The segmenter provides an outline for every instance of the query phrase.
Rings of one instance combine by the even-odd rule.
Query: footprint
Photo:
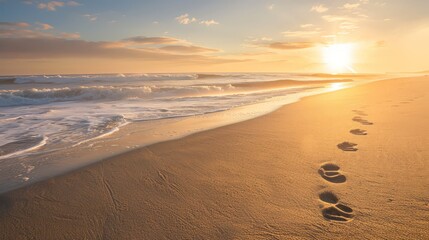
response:
[[[354,134],[355,135],[367,135],[367,131],[366,130],[358,129],[353,129],[349,131],[351,132],[350,133]]]
[[[373,125],[373,123],[367,120],[360,117],[361,116],[357,116],[352,119],[352,120],[356,122],[358,122],[364,125]]]
[[[318,173],[326,180],[333,183],[343,183],[346,181],[346,177],[339,171],[340,169],[341,168],[336,165],[331,163],[328,163],[324,164],[319,168]]]
[[[352,111],[358,115],[363,116],[367,116],[369,115],[364,112],[360,110],[354,110]]]
[[[326,191],[319,194],[319,198],[323,205],[321,206],[322,210],[321,211],[324,218],[331,221],[346,222],[353,220],[354,216],[353,209],[341,203],[339,203],[339,199],[336,196],[336,195],[331,192]]]
[[[355,146],[357,146],[357,144],[349,142],[344,142],[339,144],[338,143],[337,147],[342,150],[345,151],[356,151],[359,149]]]

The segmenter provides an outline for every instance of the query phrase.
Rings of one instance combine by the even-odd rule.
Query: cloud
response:
[[[273,10],[275,6],[276,5],[272,4],[267,7],[269,10]]]
[[[0,28],[0,37],[7,38],[15,38],[13,37],[26,38],[44,37],[48,37],[52,36],[50,34],[32,30],[30,29],[10,28]]]
[[[343,5],[343,8],[348,9],[355,9],[359,7],[360,5],[360,3],[347,3]]]
[[[207,26],[216,25],[220,24],[218,23],[220,22],[216,22],[216,21],[212,19],[213,20],[208,20],[200,21],[200,24],[203,24]]]
[[[65,32],[58,34],[58,37],[66,39],[78,39],[80,38],[80,34],[78,33],[63,33]]]
[[[220,63],[234,61],[227,59],[223,59],[213,56],[207,55],[219,52],[221,50],[200,46],[194,45],[184,40],[176,38],[163,36],[159,37],[154,37],[136,36],[117,41],[87,41],[80,39],[79,33],[72,33],[48,31],[54,28],[46,23],[36,23],[32,29],[29,23],[11,22],[0,22],[0,54],[3,58],[20,59],[43,59],[92,58],[140,59],[154,61],[166,61],[185,60],[189,62],[194,61],[203,61],[209,63]]]
[[[220,51],[218,49],[214,49],[196,46],[191,46],[174,45],[170,46],[164,46],[159,49],[168,52],[184,54],[207,53],[211,53],[218,52]]]
[[[301,31],[286,31],[281,33],[286,37],[293,37],[302,38],[311,37],[320,34],[320,32],[315,30],[305,30]]]
[[[279,50],[291,50],[304,49],[313,47],[317,44],[313,42],[303,41],[274,41],[270,38],[264,37],[260,38],[249,38],[243,46],[245,47],[254,48],[267,48]],[[271,51],[270,54],[274,54]]]
[[[45,30],[49,30],[54,28],[52,25],[44,23],[37,22],[36,24],[40,27],[37,29]]]
[[[0,27],[16,27],[25,28],[30,26],[31,25],[25,22],[0,22]]]
[[[43,9],[49,11],[56,11],[58,7],[70,6],[74,7],[83,5],[75,1],[70,1],[66,2],[60,1],[51,1],[49,2],[42,2],[37,5],[37,6],[39,9]],[[31,4],[35,1],[30,1],[26,0],[28,1],[24,1],[28,4]]]
[[[193,17],[191,18],[188,13],[181,15],[177,17],[176,18],[177,21],[181,24],[182,24],[186,25],[197,21],[197,19]]]
[[[82,16],[86,17],[89,21],[96,21],[97,20],[97,16],[95,15],[90,14],[86,14]]]
[[[44,9],[50,11],[56,11],[56,8],[59,7],[63,7],[65,5],[64,2],[56,1],[50,1],[52,2],[43,3],[39,3],[38,6],[39,9]]]
[[[346,21],[353,22],[357,20],[357,19],[358,18],[349,16],[341,15],[325,15],[321,17],[328,22],[337,22]]]
[[[176,21],[177,21],[181,24],[186,25],[199,21],[200,24],[208,26],[214,25],[218,25],[220,23],[212,19],[210,20],[200,20],[200,22],[197,18],[193,17],[190,17],[188,13],[185,14],[181,15],[177,17],[176,16]]]
[[[80,6],[83,5],[75,1],[68,1],[67,4],[69,6]]]
[[[24,22],[0,22],[0,38],[68,38],[73,39],[80,38],[80,34],[76,33],[52,32],[52,31],[47,32],[46,30],[51,30],[55,28],[52,25],[45,23],[36,22],[33,27],[29,24]]]
[[[340,29],[347,30],[352,30],[360,28],[354,23],[350,22],[342,22],[339,27]]]
[[[268,45],[269,48],[284,50],[290,50],[303,49],[310,48],[315,46],[315,43],[309,42],[274,42]]]
[[[302,28],[311,28],[315,26],[312,24],[303,24],[299,26]]]
[[[141,45],[152,45],[171,44],[176,44],[180,42],[184,42],[184,41],[179,39],[168,37],[152,37],[138,36],[134,36],[136,37],[132,37],[124,39],[121,41],[124,42],[137,43]]]
[[[163,47],[159,48],[133,48],[121,46],[116,46],[114,42],[99,42],[80,40],[56,38],[47,38],[41,37],[39,38],[0,38],[0,54],[4,59],[13,60],[25,59],[29,60],[34,59],[51,59],[57,61],[61,59],[105,59],[110,61],[117,60],[134,60],[150,62],[161,62],[164,64],[170,63],[175,65],[194,64],[218,64],[244,62],[240,59],[220,58],[215,56],[202,55],[198,53],[207,52],[209,49],[196,46],[170,46],[170,48]],[[209,50],[213,52],[217,50]]]
[[[311,10],[310,8],[310,11],[315,12],[321,13],[325,12],[329,10],[330,9],[326,7],[322,4],[317,5],[312,6]]]
[[[138,47],[142,50],[141,46],[150,46],[144,49],[151,50],[158,50],[163,52],[183,54],[209,53],[219,52],[221,50],[215,49],[192,45],[192,44],[184,40],[179,39],[170,37],[155,37],[135,36],[137,37],[132,37],[124,39],[118,42],[112,42],[108,44],[111,46],[121,46],[125,47],[127,46]],[[158,46],[160,47],[153,47]]]

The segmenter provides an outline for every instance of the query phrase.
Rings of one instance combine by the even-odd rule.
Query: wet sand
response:
[[[381,81],[353,88],[306,98],[300,102],[285,106],[270,114],[251,120],[131,151],[71,173],[0,195],[0,239],[9,239],[351,239],[429,239],[429,146],[428,131],[429,77],[421,77]]]

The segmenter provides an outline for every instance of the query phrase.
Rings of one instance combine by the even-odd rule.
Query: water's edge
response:
[[[303,92],[291,95],[277,101],[270,101],[257,103],[238,107],[223,111],[194,116],[132,123],[122,127],[117,131],[104,138],[97,138],[79,145],[74,148],[59,152],[54,152],[43,160],[51,162],[55,159],[62,159],[47,167],[39,168],[37,166],[22,166],[30,170],[27,175],[22,173],[21,180],[0,184],[0,194],[1,194],[32,185],[33,184],[70,173],[119,155],[155,144],[180,139],[198,133],[257,118],[271,113],[285,106],[299,101],[303,98],[317,95],[338,90],[323,89],[318,91],[308,92]],[[63,160],[67,157],[67,161]]]

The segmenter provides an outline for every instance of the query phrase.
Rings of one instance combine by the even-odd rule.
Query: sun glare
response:
[[[323,53],[324,61],[331,73],[351,72],[355,73],[355,71],[352,67],[352,60],[353,44],[333,44],[327,46],[323,48]]]
[[[345,88],[345,87],[344,83],[333,83],[327,88],[331,91],[334,91],[339,90]]]

